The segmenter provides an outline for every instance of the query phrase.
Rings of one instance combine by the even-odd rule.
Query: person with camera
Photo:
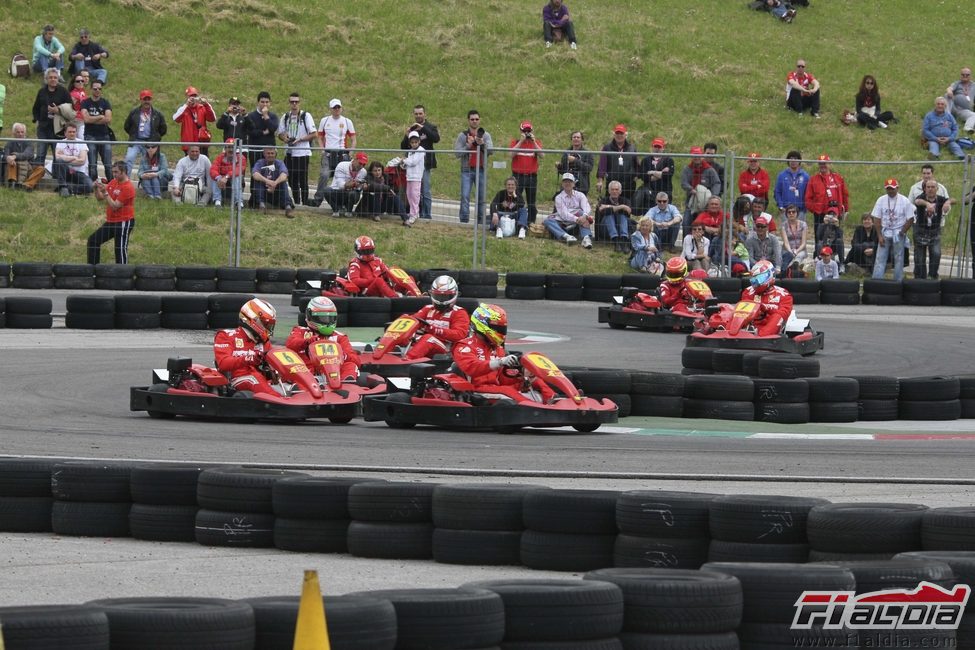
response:
[[[823,154],[818,157],[818,173],[810,178],[806,186],[805,197],[806,208],[813,213],[814,220],[813,231],[817,232],[827,211],[832,207],[841,218],[848,212],[850,203],[848,191],[843,177],[830,169],[830,158],[827,154]]]
[[[563,153],[560,160],[555,166],[560,178],[563,173],[572,173],[577,180],[575,190],[587,196],[590,188],[590,174],[594,164],[594,158],[592,153],[584,147],[584,133],[580,131],[573,131],[570,136],[571,143],[569,150]]]
[[[114,239],[115,259],[116,264],[128,264],[128,247],[131,234],[135,224],[134,214],[135,188],[128,176],[128,165],[123,161],[117,161],[111,165],[113,180],[107,183],[100,180],[94,184],[95,199],[106,202],[106,221],[87,239],[87,264],[94,265],[100,263],[100,248],[102,244]]]
[[[438,167],[433,145],[441,140],[438,127],[427,119],[424,106],[418,103],[413,109],[413,117],[414,121],[406,130],[399,149],[409,149],[409,134],[416,131],[420,137],[420,144],[426,152],[424,170],[421,188],[420,219],[432,219],[431,170]]]
[[[222,131],[223,135],[222,139],[225,143],[228,139],[241,140],[246,142],[249,122],[247,118],[247,113],[238,97],[235,96],[230,98],[227,108],[223,114],[217,120],[216,127]]]
[[[455,154],[460,161],[461,172],[461,189],[459,219],[460,223],[468,223],[470,216],[470,197],[472,188],[477,184],[477,219],[480,223],[484,217],[486,190],[486,158],[492,154],[493,142],[491,135],[481,125],[479,112],[472,108],[468,113],[468,128],[459,133],[454,143]]]
[[[188,86],[185,91],[187,99],[176,111],[173,116],[173,120],[181,125],[180,139],[184,142],[197,143],[210,143],[212,136],[207,126],[207,122],[216,122],[216,115],[209,101],[200,97],[197,89],[192,86]],[[200,149],[203,156],[208,156],[208,147],[202,145]],[[188,145],[182,145],[184,152],[188,150]]]
[[[309,162],[312,153],[310,141],[317,140],[318,135],[312,116],[305,111],[300,109],[300,94],[294,91],[289,97],[289,110],[280,121],[277,133],[278,139],[287,144],[284,163],[288,170],[291,186],[296,190],[295,203],[308,206],[309,202],[308,174]]]
[[[323,117],[318,126],[318,133],[319,145],[323,150],[320,170],[315,197],[309,204],[317,208],[326,198],[326,191],[329,187],[329,180],[334,174],[341,162],[348,162],[350,158],[350,151],[355,149],[357,141],[357,135],[352,121],[343,114],[343,108],[341,100],[337,98],[332,98],[329,103],[330,114]]]
[[[524,195],[528,210],[528,223],[535,223],[537,218],[537,207],[536,203],[537,195],[539,162],[544,155],[538,150],[543,148],[542,144],[535,136],[531,122],[526,120],[521,123],[519,139],[511,139],[510,148],[517,150],[511,153],[513,175],[517,182],[518,192]]]

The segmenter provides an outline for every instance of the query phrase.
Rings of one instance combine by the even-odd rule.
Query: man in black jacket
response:
[[[166,121],[162,114],[152,106],[153,95],[151,90],[145,88],[139,95],[140,105],[133,108],[126,118],[123,127],[130,141],[147,142],[159,142],[167,131]],[[126,154],[125,161],[130,175],[138,155],[146,156],[146,144],[135,144],[129,146]]]
[[[246,111],[242,106],[239,98],[235,96],[230,98],[227,109],[218,119],[215,126],[223,131],[223,137],[222,141],[226,143],[227,139],[238,139],[246,142],[249,129],[250,121]]]
[[[275,139],[279,124],[279,116],[270,110],[271,104],[270,92],[262,91],[257,96],[257,108],[246,116],[248,124],[245,128],[247,132],[248,158],[251,167],[262,157],[264,146],[276,147]]]
[[[410,148],[408,135],[412,130],[420,134],[420,144],[426,152],[424,171],[421,188],[420,218],[431,219],[432,206],[431,181],[431,170],[437,167],[437,163],[433,145],[440,141],[440,134],[437,126],[426,119],[425,108],[422,104],[417,104],[413,110],[414,122],[407,128],[399,148],[406,150]]]
[[[59,106],[66,104],[72,104],[72,100],[67,90],[59,84],[60,77],[56,68],[50,68],[45,73],[45,84],[38,90],[32,110],[33,121],[37,126],[37,138],[43,140],[54,140],[56,136],[54,128],[54,118],[59,112]],[[48,148],[54,151],[55,143],[51,142],[46,143],[42,142],[38,144],[35,164],[43,166]]]

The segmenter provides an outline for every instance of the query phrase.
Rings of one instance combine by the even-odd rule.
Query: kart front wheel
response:
[[[597,422],[592,424],[585,424],[573,425],[573,429],[579,432],[585,433],[589,433],[595,431],[600,426]]]
[[[617,330],[621,330],[626,328],[626,325],[621,323],[608,322],[609,327],[612,329]]]
[[[152,410],[146,412],[150,418],[155,419],[171,419],[175,418],[175,414],[163,412]]]
[[[400,420],[385,420],[385,424],[390,428],[410,429],[415,427],[417,423],[398,421]]]
[[[522,427],[517,425],[509,425],[505,426],[500,426],[495,428],[495,431],[500,434],[507,435],[514,434],[521,430]]]
[[[346,424],[350,423],[353,418],[351,417],[329,417],[329,421],[334,424]]]

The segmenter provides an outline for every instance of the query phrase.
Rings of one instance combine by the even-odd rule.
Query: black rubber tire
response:
[[[522,535],[520,552],[521,562],[524,566],[534,569],[556,571],[586,571],[613,566],[613,557],[616,534],[579,534],[544,532],[533,530],[526,530]]]
[[[274,524],[274,546],[281,550],[312,553],[346,553],[348,549],[347,542],[348,530],[350,521],[333,519],[327,520],[301,519],[292,519],[280,517],[276,517]]]
[[[795,293],[793,296],[793,302],[797,305],[803,305],[820,304],[820,298],[818,293]]]
[[[351,518],[358,521],[396,523],[416,523],[432,521],[432,498],[436,483],[419,483],[400,481],[390,482],[365,482],[352,485],[348,491],[348,509]]]
[[[14,497],[2,496],[0,500],[0,532],[52,532],[52,511],[53,501],[51,497],[26,496]]]
[[[807,563],[809,551],[808,543],[788,543],[784,544],[774,543],[753,543],[724,541],[716,539],[712,539],[709,546],[707,562],[749,562],[772,563]]]
[[[583,288],[567,287],[557,286],[559,287],[546,287],[545,292],[545,299],[557,301],[580,301],[584,299]]]
[[[53,265],[45,262],[16,262],[11,265],[12,273],[15,279],[17,276],[30,277],[51,276],[53,272]]]
[[[727,495],[718,497],[710,503],[709,529],[712,538],[731,542],[790,544],[806,544],[806,521],[810,510],[817,506],[828,504],[828,500],[816,498],[768,495]]]
[[[300,282],[304,282],[308,280],[320,280],[323,273],[330,272],[330,269],[316,268],[298,268],[296,271],[296,281]]]
[[[51,492],[53,497],[61,501],[110,502],[130,501],[130,482],[131,466],[122,464],[109,464],[97,462],[68,462],[58,464],[53,467],[51,475]]]
[[[927,550],[960,551],[967,551],[975,549],[975,508],[966,506],[960,507],[933,508],[923,513],[922,520],[922,547]]]
[[[99,290],[118,291],[127,291],[134,290],[135,286],[135,282],[133,278],[100,277],[96,275],[95,282],[95,289]]]
[[[625,535],[617,535],[614,547],[614,567],[686,569],[697,569],[708,560],[708,539],[704,537],[683,539],[679,538],[660,538]]]
[[[209,320],[206,313],[193,314],[187,313],[163,313],[160,317],[160,327],[167,329],[200,330],[209,328]]]
[[[139,291],[168,292],[176,290],[176,280],[173,278],[136,278],[135,283],[135,289]]]
[[[465,270],[463,269],[458,271],[456,279],[459,285],[464,286],[478,285],[487,286],[497,286],[499,279],[499,275],[497,271],[493,270]]]
[[[72,605],[32,605],[34,606],[0,607],[0,621],[3,627],[3,637],[7,650],[107,650],[111,649],[108,618],[102,608]]]
[[[961,385],[958,377],[950,376],[929,376],[923,377],[899,378],[899,400],[928,401],[956,400],[961,397]]]
[[[940,290],[942,294],[971,294],[975,293],[975,279],[963,278],[945,278],[940,280]]]
[[[903,292],[903,286],[901,282],[891,280],[866,278],[863,282],[863,290],[865,294],[900,296]]]
[[[618,293],[622,285],[622,275],[607,275],[588,274],[583,276],[583,287],[586,288],[613,290]]]
[[[280,479],[297,476],[304,476],[304,473],[282,470],[235,467],[218,467],[205,470],[199,474],[197,484],[197,501],[200,507],[205,509],[238,512],[272,513],[272,489],[275,482]]]
[[[975,578],[975,551],[967,550],[925,550],[897,554],[893,559],[917,559],[938,561],[947,564],[952,570],[955,579],[958,583],[971,585]]]
[[[859,385],[856,380],[846,377],[820,377],[816,378],[803,378],[808,387],[808,402],[845,402],[854,401],[859,398]]]
[[[748,377],[732,375],[699,375],[687,377],[684,388],[684,397],[701,400],[707,400],[719,395],[723,401],[752,401],[755,392],[753,380]]]
[[[747,351],[742,357],[742,373],[746,376],[756,377],[759,376],[759,370],[758,365],[761,358],[778,354],[773,352],[757,351]]]
[[[232,313],[236,316],[243,305],[254,297],[252,293],[233,294],[235,293],[222,294],[218,293],[208,297],[208,310],[211,314],[215,312],[223,312]]]
[[[790,292],[794,296],[798,294],[818,294],[820,290],[820,282],[814,279],[796,278],[783,278],[776,281],[780,286]]]
[[[711,502],[720,495],[706,493],[642,490],[622,492],[617,499],[616,512],[616,523],[621,534],[659,538],[709,538],[709,510]]]
[[[116,598],[91,601],[88,605],[102,609],[108,617],[112,650],[141,650],[166,647],[184,650],[204,650],[216,648],[223,650],[253,650],[255,633],[254,614],[250,605],[240,601],[211,598],[148,597],[144,598]]]
[[[577,274],[547,274],[545,280],[545,286],[550,289],[553,288],[576,288],[580,289],[584,287],[584,276]]]
[[[6,312],[6,328],[13,329],[51,329],[53,325],[53,318],[50,314],[46,315],[32,314],[21,314]]]
[[[349,314],[358,313],[367,313],[390,314],[391,302],[390,298],[378,297],[358,297],[349,301],[348,310]]]
[[[438,529],[498,531],[520,531],[523,527],[523,504],[525,496],[530,492],[549,489],[543,486],[520,484],[448,484],[435,486],[432,497],[432,521]]]
[[[713,370],[713,356],[714,350],[710,348],[693,348],[685,347],[681,353],[682,368],[689,368],[709,370]]]
[[[115,316],[111,313],[102,314],[84,313],[68,312],[65,316],[65,327],[69,329],[84,329],[93,330],[97,329],[108,330],[115,328]]]
[[[825,630],[821,627],[794,630],[790,629],[790,624],[777,623],[742,623],[737,632],[742,648],[748,650],[784,650],[788,648],[859,648],[857,633],[840,630]],[[873,647],[893,647],[891,646],[869,646]]]
[[[921,525],[927,506],[916,504],[890,503],[836,503],[818,506],[810,511],[807,521],[807,533],[810,546],[816,550],[847,553],[897,553],[906,551],[921,550]]]
[[[255,282],[257,278],[256,269],[252,268],[230,267],[225,266],[221,267],[217,267],[215,275],[218,281],[248,281]]]
[[[196,506],[198,479],[201,472],[212,467],[188,463],[149,463],[133,466],[130,476],[130,486],[132,501],[136,503],[155,505],[177,505]]]
[[[216,281],[216,267],[206,266],[177,266],[175,269],[175,277],[179,280],[187,280],[192,281],[196,280],[211,281]]]
[[[474,530],[434,528],[432,540],[432,554],[435,561],[440,563],[462,565],[503,566],[520,566],[520,547],[522,532],[518,530]]]
[[[941,306],[941,296],[937,293],[915,293],[906,291],[903,295],[903,304],[911,306]]]
[[[749,351],[744,350],[726,349],[714,349],[712,356],[712,369],[716,372],[728,374],[743,375],[743,369],[742,364],[744,355]]]
[[[45,298],[26,296],[7,296],[5,300],[5,310],[8,315],[50,315],[52,311],[52,302],[50,298]]]
[[[941,290],[941,284],[940,280],[934,279],[921,279],[905,278],[902,283],[902,289],[904,294],[912,293],[915,294],[939,294]]]
[[[372,313],[368,312],[362,313],[355,312],[348,314],[347,322],[349,327],[375,327],[384,328],[388,323],[390,319],[390,315],[385,313]]]
[[[529,286],[507,285],[505,288],[505,298],[511,299],[528,300],[540,300],[545,299],[546,293],[544,286]]]
[[[150,329],[159,329],[161,326],[161,317],[159,313],[115,313],[115,325],[116,329],[129,329],[133,330]]]
[[[958,375],[960,392],[959,393],[959,397],[963,399],[971,399],[975,398],[975,375],[963,375],[959,376]]]
[[[964,419],[975,419],[975,399],[969,398],[960,398],[961,418]]]
[[[513,287],[527,287],[532,288],[545,287],[546,281],[546,275],[541,273],[519,272],[508,272],[505,279],[506,286]]]
[[[646,291],[651,291],[656,289],[660,286],[661,278],[644,274],[627,273],[622,276],[621,283],[621,287],[632,287]]]
[[[349,524],[347,540],[348,552],[352,555],[358,557],[397,559],[433,559],[432,548],[433,526],[430,522],[396,523],[388,523],[353,521]]]
[[[274,516],[266,513],[221,511],[202,509],[197,512],[195,523],[195,539],[197,543],[206,546],[258,548],[269,548],[274,546]]]
[[[66,297],[66,309],[67,313],[84,314],[94,314],[103,315],[115,313],[115,297],[110,295],[70,295]]]
[[[348,490],[355,484],[369,482],[382,482],[376,478],[356,477],[303,476],[278,479],[272,486],[272,503],[274,514],[279,517],[295,519],[344,520],[352,519],[348,507]]]
[[[941,293],[941,305],[945,306],[966,307],[975,306],[975,293],[956,294],[948,293]]]
[[[896,399],[862,399],[857,402],[858,406],[857,421],[893,421],[898,419],[899,411],[899,401]]]
[[[755,408],[753,402],[749,401],[715,400],[711,400],[684,398],[683,407],[683,413],[685,418],[696,418],[753,421],[755,416]]]
[[[632,395],[631,400],[631,410],[630,415],[637,416],[673,417],[677,418],[682,417],[683,413],[683,398],[675,396],[637,395]]]
[[[711,634],[653,634],[623,633],[618,637],[624,650],[739,650],[738,636],[733,632]]]
[[[713,370],[706,369],[692,368],[682,368],[681,375],[685,376],[702,375],[711,375],[715,374]]]
[[[820,280],[820,293],[845,294],[859,294],[861,290],[861,284],[859,280],[829,279]]]
[[[789,424],[802,424],[810,421],[810,408],[808,403],[781,403],[755,402],[755,421]]]
[[[119,294],[114,297],[116,313],[149,314],[159,314],[162,310],[162,297],[157,295],[135,295]]]
[[[55,277],[53,281],[53,289],[76,290],[92,290],[96,288],[95,280],[94,276],[81,277],[71,276],[65,277]]]
[[[217,280],[217,291],[229,293],[237,293],[256,292],[256,282],[251,280]]]
[[[232,329],[239,326],[239,317],[237,312],[210,312],[207,320],[209,329]]]
[[[177,278],[175,288],[176,291],[184,292],[211,293],[218,291],[218,285],[216,280],[208,279],[183,279]]]
[[[121,279],[134,280],[135,274],[135,266],[126,264],[117,264],[104,263],[95,265],[94,271],[96,278],[111,279]]]
[[[331,646],[339,650],[344,648],[350,650],[394,650],[396,643],[396,613],[390,601],[363,596],[344,595],[340,596],[325,596],[323,600],[324,608],[327,613],[328,633]],[[292,650],[300,600],[299,596],[271,596],[241,600],[253,608],[256,625],[256,641],[255,650]]]
[[[404,314],[411,314],[426,306],[431,304],[430,298],[425,297],[396,297],[390,299],[390,315],[394,318]]]
[[[295,288],[294,283],[282,282],[266,282],[258,281],[256,285],[256,292],[264,294],[275,294],[290,295]]]
[[[631,389],[630,373],[625,370],[587,370],[573,372],[572,380],[575,386],[587,393],[609,394],[614,393],[630,393]]]
[[[862,303],[865,304],[883,306],[892,306],[904,304],[903,296],[899,294],[895,295],[874,293],[867,293],[865,292],[862,297]]]
[[[579,489],[551,489],[530,491],[524,495],[523,506],[523,519],[525,527],[537,531],[555,533],[572,533],[596,535],[609,534],[616,534],[616,502],[621,492],[609,490]]]
[[[809,554],[809,564],[816,563],[855,562],[862,562],[884,560],[892,559],[896,554],[891,552],[887,553],[852,553],[821,551],[814,549],[810,549]]]
[[[170,265],[139,265],[135,266],[135,279],[171,279],[175,278],[175,267]]]
[[[736,292],[740,295],[742,288],[741,279],[735,278],[710,277],[703,281],[709,286],[713,293],[724,292]]]
[[[895,400],[899,398],[899,379],[895,377],[866,375],[855,375],[853,376],[848,376],[858,381],[859,391],[859,399],[893,399]]]
[[[858,592],[863,593],[879,590],[905,588],[915,588],[920,581],[927,581],[948,588],[955,584],[955,577],[949,565],[943,561],[932,559],[900,559],[853,562],[840,562],[836,565],[848,569],[856,578]]]
[[[820,364],[818,359],[804,357],[797,354],[779,354],[761,358],[758,363],[759,377],[766,378],[792,379],[808,377],[818,377],[820,373]]]
[[[809,401],[809,386],[803,379],[781,379],[759,378],[753,380],[754,390],[753,400],[757,403],[804,403]]]
[[[898,419],[904,420],[927,421],[947,421],[961,419],[961,401],[957,399],[952,400],[936,400],[922,401],[900,400],[898,408]]]
[[[130,537],[128,517],[131,503],[127,502],[112,503],[108,502],[54,501],[51,514],[52,530],[55,534],[70,536],[99,537]]]
[[[0,497],[51,497],[51,474],[57,462],[53,460],[21,458],[0,458]]]
[[[861,296],[857,293],[837,293],[824,291],[821,292],[819,301],[821,304],[836,305],[859,305],[861,301]]]
[[[859,414],[859,403],[853,401],[849,402],[809,402],[809,421],[825,423],[855,422]]]
[[[621,295],[619,287],[614,289],[592,288],[587,287],[583,289],[583,300],[594,302],[609,303],[613,301],[615,296]]]
[[[129,512],[129,525],[131,536],[136,539],[155,541],[180,542],[196,542],[195,534],[196,516],[198,509],[195,505],[153,505],[133,503]]]
[[[294,285],[297,273],[295,268],[257,268],[255,271],[256,280],[259,282],[279,282]]]

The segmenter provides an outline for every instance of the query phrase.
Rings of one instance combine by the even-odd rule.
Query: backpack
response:
[[[199,201],[202,194],[201,183],[201,179],[194,177],[185,177],[181,184],[181,195],[180,199],[183,204],[196,205]]]
[[[11,77],[16,78],[29,78],[31,70],[30,67],[30,61],[20,52],[14,54],[11,61],[9,71]]]

